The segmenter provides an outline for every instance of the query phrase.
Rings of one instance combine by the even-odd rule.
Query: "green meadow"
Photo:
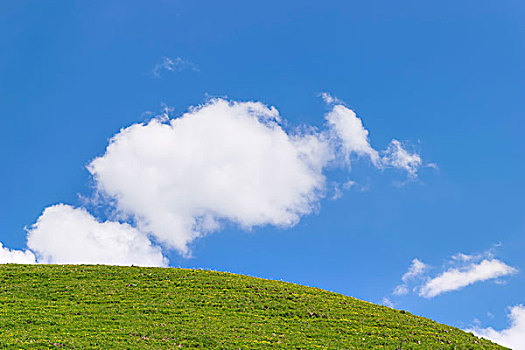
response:
[[[283,349],[505,349],[500,346],[461,330],[401,311],[315,288],[221,272],[185,269],[72,265],[11,265],[0,265],[0,348],[5,349]]]

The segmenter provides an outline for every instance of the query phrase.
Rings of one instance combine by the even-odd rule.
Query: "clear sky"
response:
[[[68,262],[74,255],[75,235],[106,237],[132,237],[133,242],[146,242],[137,255],[163,259],[163,265],[222,270],[314,286],[377,303],[383,303],[478,333],[509,328],[511,320],[525,322],[525,279],[522,271],[525,266],[525,148],[523,144],[525,99],[525,4],[520,1],[125,1],[4,1],[0,3],[0,147],[3,167],[0,173],[0,237],[5,262],[16,255],[39,262]],[[111,138],[119,134],[114,151],[105,150]],[[94,252],[92,262],[108,262]],[[307,143],[308,136],[320,144]]]

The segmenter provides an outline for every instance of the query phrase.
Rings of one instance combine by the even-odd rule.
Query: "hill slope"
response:
[[[261,349],[266,348],[309,349],[323,348],[338,349],[397,349],[504,349],[499,346],[460,330],[400,311],[314,288],[220,272],[166,268],[117,267],[110,266],[0,265],[0,348],[33,349],[86,349],[90,348],[113,349],[172,349],[176,348],[229,349]]]

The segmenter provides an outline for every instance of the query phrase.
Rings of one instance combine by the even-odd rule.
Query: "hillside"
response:
[[[190,348],[213,349],[323,349],[502,349],[504,348],[460,330],[400,311],[318,289],[288,283],[219,272],[168,268],[153,268],[97,266],[25,265],[0,265],[0,348],[11,349],[161,349]]]

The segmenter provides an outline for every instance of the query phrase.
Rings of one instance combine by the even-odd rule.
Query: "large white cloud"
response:
[[[99,191],[115,199],[117,208],[121,214],[132,216],[141,231],[151,233],[161,242],[185,255],[190,253],[188,246],[194,239],[219,228],[222,220],[235,223],[245,228],[267,224],[287,227],[295,225],[303,215],[311,213],[318,205],[319,199],[323,197],[326,181],[323,169],[337,158],[336,152],[343,150],[343,158],[348,160],[351,154],[370,157],[373,163],[379,166],[379,153],[369,145],[368,132],[353,111],[340,104],[334,105],[326,117],[328,130],[291,133],[281,127],[279,114],[276,109],[257,102],[232,102],[221,99],[215,99],[202,106],[192,109],[181,117],[169,120],[153,119],[146,123],[136,124],[122,130],[113,137],[104,155],[93,160],[88,167],[96,182]],[[404,163],[399,167],[408,168]]]
[[[124,128],[111,139],[104,154],[90,162],[88,168],[94,179],[102,204],[114,209],[117,219],[131,219],[132,225],[115,221],[102,222],[83,209],[61,204],[46,208],[35,224],[28,228],[28,246],[32,251],[13,251],[0,246],[0,261],[36,261],[43,263],[101,263],[106,264],[160,266],[168,264],[159,247],[174,249],[186,257],[191,254],[190,243],[199,237],[219,229],[224,222],[234,223],[245,229],[263,225],[287,227],[295,225],[302,217],[315,211],[325,194],[326,180],[324,171],[327,166],[343,166],[349,170],[350,161],[365,156],[377,168],[393,167],[406,170],[410,177],[415,177],[421,162],[419,155],[408,152],[394,139],[386,151],[380,152],[372,147],[368,138],[369,133],[355,113],[336,98],[324,93],[323,98],[331,108],[325,116],[326,124],[322,130],[306,126],[291,132],[284,129],[278,111],[259,102],[238,102],[215,98],[202,106],[194,107],[178,118],[170,119],[166,113],[149,121]],[[167,69],[173,69],[173,62],[168,64]],[[155,237],[155,245],[148,237]]]
[[[104,155],[94,160],[89,167],[101,191],[117,199],[118,210],[135,217],[141,229],[153,234],[164,243],[184,254],[188,253],[187,244],[197,237],[218,228],[220,219],[226,219],[247,228],[257,225],[268,224],[290,226],[298,222],[299,218],[313,210],[324,189],[325,181],[322,169],[332,157],[329,146],[316,134],[288,135],[278,124],[278,112],[259,103],[232,103],[222,100],[215,100],[201,108],[194,109],[181,117],[165,123],[155,119],[145,124],[136,124],[123,130],[113,138]]]
[[[522,305],[517,305],[510,308],[510,312],[509,316],[511,323],[509,328],[498,331],[492,328],[493,327],[483,328],[475,327],[466,331],[472,332],[478,336],[486,338],[499,344],[515,350],[525,350],[525,307]]]
[[[454,268],[450,269],[431,279],[419,288],[419,295],[426,298],[431,298],[443,293],[460,289],[477,282],[481,282],[515,273],[518,271],[514,268],[497,259],[485,259],[480,262],[471,264],[462,269]]]
[[[163,256],[159,248],[152,245],[147,237],[129,224],[109,221],[103,222],[98,221],[83,208],[74,208],[68,205],[59,204],[46,208],[35,224],[28,228],[28,247],[36,254],[39,263],[76,264],[100,264],[123,265],[160,266],[167,265],[167,261]]]
[[[19,250],[13,250],[3,247],[3,245],[0,241],[0,264],[12,263],[21,264],[33,264],[36,262],[34,254],[30,251],[26,250],[25,251]]]
[[[289,135],[280,127],[278,111],[259,103],[238,103],[217,99],[166,123],[156,119],[144,124],[136,124],[123,130],[112,139],[104,155],[94,160],[89,166],[100,191],[116,199],[118,209],[122,212],[134,216],[140,229],[152,233],[162,242],[184,254],[188,253],[188,244],[196,238],[219,227],[222,218],[247,228],[266,224],[289,226],[296,224],[301,216],[311,213],[323,193],[326,180],[321,170],[333,158],[330,147],[321,135],[314,133]]]

